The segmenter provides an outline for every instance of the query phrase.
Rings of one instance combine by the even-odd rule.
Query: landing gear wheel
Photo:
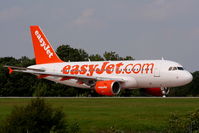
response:
[[[169,91],[169,88],[165,87],[161,87],[162,94],[163,96],[161,97],[166,97],[169,93],[170,89]]]

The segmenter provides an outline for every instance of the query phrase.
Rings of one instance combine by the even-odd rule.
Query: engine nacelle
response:
[[[116,95],[120,92],[121,86],[119,82],[111,80],[107,80],[109,81],[97,81],[95,85],[95,91],[99,94],[101,95],[112,96]]]

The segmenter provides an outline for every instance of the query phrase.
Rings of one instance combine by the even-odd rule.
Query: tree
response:
[[[115,54],[117,53],[112,51],[110,52],[105,51],[105,53],[103,55],[105,59],[105,60],[109,61],[107,60],[120,60],[120,58],[118,54]]]
[[[189,133],[195,132],[193,133],[198,133],[199,129],[199,109],[195,111],[185,115],[179,115],[175,113],[172,114],[169,119],[168,127],[166,129],[168,133],[187,133],[191,132]]]
[[[134,58],[130,56],[122,57],[120,57],[117,53],[112,51],[111,52],[107,52],[107,50],[103,55],[106,61],[107,60],[113,60],[111,61],[118,60],[134,60]]]
[[[27,57],[23,57],[20,59],[16,59],[12,57],[3,57],[5,58],[0,58],[0,96],[32,96],[32,91],[33,93],[32,86],[34,84],[36,84],[36,80],[34,76],[29,74],[19,73],[15,72],[12,74],[8,74],[8,70],[9,69],[3,68],[3,65],[23,66],[23,67],[31,65],[34,63],[34,60],[32,60]]]
[[[34,65],[35,63],[35,59],[29,59],[28,57],[24,56],[22,56],[19,60],[18,58],[19,64],[19,66],[26,67],[31,66],[29,65]]]
[[[13,57],[2,57],[4,58],[0,58],[0,64],[3,65],[14,65],[19,64],[18,60]]]
[[[78,49],[78,52],[80,56],[79,59],[79,61],[88,61],[88,57],[89,57],[88,53],[86,53],[86,51],[82,49]]]
[[[199,71],[197,71],[192,74],[193,76],[193,82],[192,80],[190,87],[191,85],[191,92],[193,96],[198,96],[199,94]]]
[[[88,54],[82,49],[71,48],[69,45],[62,45],[58,47],[56,51],[58,55],[62,60],[67,62],[70,61],[87,61],[88,59]]]
[[[131,56],[127,56],[122,59],[124,60],[133,60],[135,59]]]
[[[65,119],[65,115],[62,110],[63,109],[57,108],[53,108],[42,99],[36,98],[38,99],[33,99],[27,106],[19,107],[15,107],[13,111],[11,113],[2,123],[0,127],[0,132],[3,133],[29,133],[47,133],[51,132],[58,133],[64,133],[68,132],[67,125],[67,123]]]
[[[89,56],[89,59],[92,61],[105,61],[103,60],[105,59],[98,54],[93,55],[95,54],[93,54]]]
[[[35,91],[34,90],[33,96],[37,96],[38,97],[43,96],[47,96],[48,88],[50,88],[48,83],[47,85],[44,81],[42,83],[42,79],[39,83],[38,81],[38,84],[37,84],[33,87]]]

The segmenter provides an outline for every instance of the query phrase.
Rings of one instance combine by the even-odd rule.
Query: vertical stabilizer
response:
[[[30,26],[30,28],[32,39],[34,50],[35,57],[36,61],[36,64],[41,64],[54,63],[58,63],[63,62],[57,55],[49,42],[42,31],[39,26],[35,25],[36,26]]]

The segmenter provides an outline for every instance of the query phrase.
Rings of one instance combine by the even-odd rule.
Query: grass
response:
[[[113,126],[117,129],[122,130],[126,132],[149,132],[147,131],[156,132],[163,132],[168,124],[168,119],[171,113],[185,114],[189,112],[193,111],[199,108],[199,99],[195,98],[46,98],[47,102],[51,104],[56,107],[62,106],[68,120],[71,121],[76,121],[80,124],[81,132],[95,132],[100,130],[109,129]],[[11,111],[14,106],[22,106],[27,104],[31,99],[19,98],[0,98],[0,120],[4,119]]]

